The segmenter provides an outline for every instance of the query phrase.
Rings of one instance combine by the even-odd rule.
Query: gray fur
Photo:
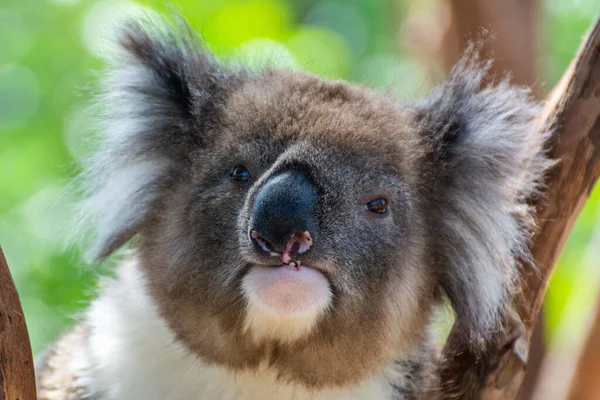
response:
[[[93,226],[95,233],[94,243],[88,253],[88,258],[92,261],[103,259],[137,233],[161,190],[168,188],[186,166],[191,149],[202,146],[202,137],[197,134],[201,125],[210,126],[210,111],[228,83],[228,78],[212,55],[202,50],[199,40],[184,22],[179,20],[176,25],[168,24],[156,25],[144,20],[126,22],[117,36],[119,48],[107,58],[108,69],[104,76],[93,110],[98,118],[98,151],[89,159],[81,178],[85,200],[81,205],[78,230]],[[205,112],[208,118],[202,118]]]
[[[205,363],[236,372],[257,370],[266,362],[283,385],[299,385],[313,391],[352,387],[391,364],[401,379],[388,378],[398,398],[419,398],[427,385],[432,349],[427,336],[432,311],[441,304],[444,292],[450,300],[466,337],[476,348],[497,331],[519,275],[517,259],[530,260],[527,248],[534,215],[528,204],[539,192],[544,173],[550,166],[543,149],[549,133],[537,133],[536,114],[540,108],[526,89],[513,87],[506,80],[494,86],[484,83],[488,67],[471,50],[452,72],[448,80],[422,101],[403,104],[376,92],[339,81],[329,81],[299,72],[267,70],[253,74],[222,64],[208,53],[184,22],[170,23],[129,22],[119,34],[120,53],[112,61],[100,98],[99,150],[83,172],[85,199],[82,205],[82,224],[96,233],[90,256],[101,260],[138,234],[135,257],[147,283],[143,285],[161,317],[183,349]],[[267,255],[256,254],[248,236],[256,192],[278,173],[300,170],[315,186],[319,196],[315,206],[315,241],[302,262],[326,275],[334,300],[305,337],[297,340],[255,339],[243,324],[248,304],[241,289],[243,278],[254,265],[269,263]],[[387,198],[391,212],[385,216],[373,216],[363,209],[364,204],[379,197]],[[243,164],[251,171],[252,181],[240,185],[228,179],[232,167]]]
[[[471,48],[465,57],[453,69],[447,81],[417,106],[420,124],[431,150],[433,169],[429,184],[431,207],[428,222],[436,227],[433,232],[435,246],[431,250],[435,255],[441,286],[449,297],[458,315],[459,322],[473,339],[480,340],[488,337],[500,328],[499,320],[509,300],[514,281],[519,278],[517,259],[532,263],[528,252],[529,234],[533,226],[533,211],[529,205],[533,196],[539,195],[545,170],[552,165],[542,149],[550,134],[538,132],[536,116],[541,106],[533,100],[529,89],[511,86],[507,79],[494,86],[484,83],[490,63],[479,60]]]

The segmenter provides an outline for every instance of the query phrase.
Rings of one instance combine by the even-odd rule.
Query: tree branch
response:
[[[600,174],[600,19],[597,19],[570,66],[559,83],[548,97],[540,118],[541,126],[553,126],[555,130],[551,145],[550,156],[560,161],[548,175],[546,196],[535,205],[538,217],[538,225],[532,240],[531,251],[536,263],[537,271],[524,267],[525,275],[522,280],[521,291],[515,298],[517,315],[508,317],[505,332],[479,356],[472,352],[458,334],[459,329],[455,326],[444,349],[445,361],[440,370],[443,399],[514,399],[521,384],[527,363],[527,356],[531,334],[544,297],[549,278],[574,223]]]
[[[538,18],[541,6],[539,0],[446,0],[450,16],[449,28],[443,40],[443,44],[440,49],[440,57],[447,71],[451,69],[454,64],[461,56],[469,41],[473,40],[483,29],[489,30],[495,39],[485,42],[481,50],[483,58],[491,58],[495,60],[491,70],[495,78],[501,78],[510,72],[515,83],[527,85],[537,89],[538,65],[538,37],[539,25]]]
[[[36,393],[34,367],[30,343],[24,316],[17,292],[1,248],[0,249],[0,390],[0,400],[36,400]]]
[[[582,348],[579,354],[579,358],[570,385],[568,400],[573,400],[592,399],[597,398],[600,393],[600,381],[597,375],[600,368],[600,298],[596,305],[593,317]]]

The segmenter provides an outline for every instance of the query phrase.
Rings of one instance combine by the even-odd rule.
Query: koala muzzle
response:
[[[314,185],[304,173],[297,171],[287,171],[274,176],[270,179],[259,189],[254,201],[251,218],[249,236],[255,248],[260,252],[267,252],[274,256],[282,253],[286,254],[295,252],[302,253],[308,249],[312,243],[315,231],[315,208],[319,196]]]

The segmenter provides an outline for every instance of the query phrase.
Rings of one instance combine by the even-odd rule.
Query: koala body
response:
[[[411,373],[424,374],[420,364],[401,366],[391,363],[366,379],[340,387],[333,386],[316,389],[292,382],[288,383],[281,382],[274,371],[263,361],[251,369],[235,371],[225,366],[205,362],[180,344],[160,314],[144,287],[146,283],[138,265],[134,261],[122,265],[117,280],[107,282],[102,295],[91,307],[84,322],[77,326],[50,349],[42,361],[40,383],[40,399],[195,399],[218,400],[266,399],[325,400],[348,399],[401,399],[409,387],[413,390]],[[407,355],[402,359],[418,360],[431,355],[426,352]]]
[[[415,399],[435,392],[435,352],[428,336],[432,313],[447,295],[467,339],[476,347],[497,330],[517,272],[515,258],[527,259],[527,239],[532,217],[528,204],[549,164],[542,149],[547,135],[534,132],[537,106],[526,91],[503,83],[491,88],[483,84],[486,65],[468,58],[459,63],[448,80],[423,100],[402,104],[391,97],[340,81],[330,81],[301,72],[273,70],[251,71],[218,63],[184,24],[129,22],[119,34],[120,53],[113,59],[98,101],[100,146],[83,174],[86,201],[82,205],[82,224],[96,232],[90,257],[101,260],[136,236],[132,252],[118,269],[116,278],[105,280],[95,301],[79,324],[48,350],[37,366],[40,399],[233,399]]]

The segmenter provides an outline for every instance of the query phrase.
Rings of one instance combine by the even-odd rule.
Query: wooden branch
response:
[[[531,248],[538,270],[524,267],[527,272],[522,282],[521,291],[515,299],[518,316],[509,316],[504,335],[488,345],[488,349],[479,356],[472,352],[460,338],[457,327],[452,331],[444,350],[445,362],[440,371],[443,399],[514,399],[521,384],[527,364],[529,342],[536,318],[544,297],[549,278],[574,223],[600,174],[600,18],[588,34],[571,65],[548,98],[541,114],[541,125],[555,127],[555,132],[551,145],[550,157],[561,160],[547,178],[546,198],[536,204],[538,224]]]
[[[582,348],[579,354],[580,356],[577,363],[570,386],[569,394],[566,400],[591,400],[598,399],[600,395],[600,379],[598,379],[598,372],[600,369],[600,297],[595,308],[594,314]]]
[[[415,55],[426,60],[431,69],[429,73],[435,80],[442,80],[462,56],[465,50],[474,40],[478,41],[484,31],[486,39],[479,48],[483,58],[490,58],[494,60],[491,70],[490,78],[497,82],[501,80],[510,72],[514,83],[533,87],[535,94],[539,92],[539,17],[541,13],[541,0],[443,0],[436,2],[433,12],[428,6],[425,12],[419,2],[409,2],[410,8],[399,33],[399,39]]]
[[[446,70],[449,71],[460,57],[470,41],[476,37],[484,29],[488,29],[495,39],[485,42],[482,51],[482,57],[494,59],[493,74],[496,79],[504,77],[507,72],[511,74],[515,83],[528,85],[533,87],[537,86],[538,68],[538,19],[540,5],[538,0],[446,0],[449,16],[449,24],[440,49],[440,57]]]
[[[24,316],[17,292],[1,248],[0,249],[0,390],[0,400],[36,400],[36,392],[34,368],[30,343]]]
[[[519,400],[532,400],[535,391],[541,378],[542,372],[547,355],[546,342],[545,344],[546,335],[545,320],[544,316],[545,312],[545,308],[543,304],[539,311],[535,327],[534,327],[529,344],[529,349],[527,365],[527,369],[522,383],[516,399]]]

